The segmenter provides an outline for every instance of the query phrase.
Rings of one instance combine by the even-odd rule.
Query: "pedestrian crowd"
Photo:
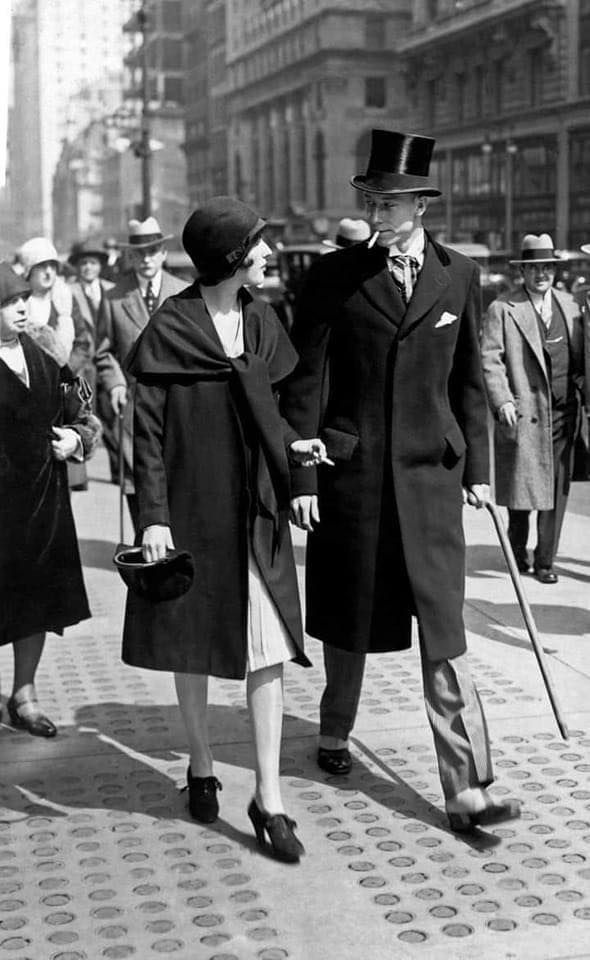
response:
[[[508,534],[518,568],[547,586],[558,582],[555,561],[572,476],[587,479],[590,348],[590,309],[554,283],[559,259],[548,233],[527,234],[513,263],[523,281],[483,310],[477,264],[433,238],[422,222],[431,201],[441,194],[429,174],[433,139],[374,129],[366,172],[350,179],[364,202],[367,220],[343,219],[329,248],[309,269],[289,333],[259,295],[270,252],[259,213],[232,197],[213,197],[189,215],[181,239],[197,275],[190,285],[166,271],[167,236],[154,216],[130,221],[123,256],[91,239],[74,244],[69,259],[71,282],[64,280],[52,241],[38,236],[22,244],[13,267],[0,262],[0,643],[14,647],[14,680],[6,708],[10,722],[36,736],[53,737],[58,730],[38,702],[34,679],[47,635],[90,617],[69,494],[88,487],[85,462],[102,438],[132,521],[135,543],[119,545],[114,562],[128,587],[121,658],[127,665],[172,672],[190,753],[186,786],[191,817],[212,824],[219,815],[219,791],[207,726],[209,677],[245,679],[255,756],[255,784],[248,811],[258,842],[282,861],[297,862],[305,850],[282,800],[279,774],[285,662],[308,666],[289,522],[307,532],[306,633],[322,641],[326,681],[321,701],[317,764],[332,776],[348,775],[353,765],[349,744],[359,704],[367,654],[407,649],[417,620],[426,713],[433,737],[450,830],[464,833],[521,816],[518,802],[496,800],[488,791],[494,777],[486,720],[468,662],[463,614],[465,580],[464,503],[481,509],[493,498],[508,510]],[[527,548],[531,510],[537,512],[532,568]]]

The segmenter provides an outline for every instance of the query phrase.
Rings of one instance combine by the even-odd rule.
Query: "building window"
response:
[[[386,94],[385,77],[367,77],[365,80],[365,106],[375,108],[384,108],[386,105]]]
[[[491,72],[492,98],[493,113],[497,116],[503,112],[504,94],[504,89],[503,85],[504,81],[504,61],[498,59],[494,64]]]
[[[182,28],[182,5],[181,0],[165,0],[162,6],[162,26],[164,31],[169,32],[181,32]]]
[[[476,118],[482,117],[484,110],[484,85],[485,81],[484,74],[484,69],[482,65],[475,66],[474,77],[474,113]]]
[[[183,78],[166,76],[164,79],[164,100],[169,102],[182,103],[184,98],[183,95]]]
[[[580,87],[580,94],[585,95],[590,94],[590,4],[589,0],[583,0],[580,12],[579,51]]]
[[[455,88],[456,110],[456,121],[459,123],[463,122],[465,117],[465,104],[466,80],[464,72],[456,75]]]
[[[429,19],[433,20],[437,18],[439,13],[439,4],[438,0],[426,0],[426,9],[427,15]]]
[[[319,210],[323,210],[326,206],[325,175],[325,140],[322,131],[318,131],[315,136],[314,153],[316,176],[316,205]]]
[[[537,48],[529,51],[529,68],[528,72],[529,82],[529,101],[532,106],[540,104],[542,97],[543,73],[543,55],[541,50]]]
[[[386,45],[386,19],[382,16],[367,16],[365,23],[365,43],[367,49],[384,49]]]

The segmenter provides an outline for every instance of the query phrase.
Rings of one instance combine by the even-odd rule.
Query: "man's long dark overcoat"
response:
[[[462,484],[487,483],[489,474],[486,408],[479,349],[480,291],[477,267],[472,261],[427,239],[424,263],[407,310],[387,267],[385,251],[362,244],[321,258],[311,269],[294,324],[293,338],[301,363],[283,391],[283,414],[302,437],[321,435],[336,466],[293,471],[293,494],[319,493],[320,523],[308,538],[307,581],[307,629],[310,634],[336,647],[357,652],[403,649],[410,644],[412,614],[416,613],[430,659],[453,657],[465,651],[463,616],[465,551],[462,524]]]
[[[245,353],[239,360],[228,361],[196,284],[171,298],[154,314],[131,355],[129,370],[136,379],[134,433],[135,484],[139,502],[139,525],[142,530],[150,524],[169,524],[176,548],[191,550],[195,560],[195,581],[186,596],[172,602],[152,603],[130,593],[127,602],[122,657],[128,664],[155,669],[241,679],[246,674],[248,537],[266,585],[287,630],[299,650],[297,661],[306,665],[295,567],[288,525],[289,477],[285,448],[297,436],[280,417],[273,392],[296,364],[296,354],[270,306],[242,292]],[[286,488],[278,505],[262,452],[263,441],[275,446],[275,458],[283,459]]]
[[[62,634],[64,628],[90,617],[69,495],[66,463],[55,459],[51,449],[52,427],[67,425],[79,433],[85,455],[89,455],[97,438],[97,430],[79,383],[67,368],[63,368],[27,335],[20,337],[29,374],[29,387],[0,360],[0,644],[13,642],[38,632],[50,631]]]

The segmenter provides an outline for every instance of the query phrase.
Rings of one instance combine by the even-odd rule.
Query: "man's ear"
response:
[[[428,205],[428,197],[422,195],[418,195],[416,202],[416,211],[417,215],[422,216],[424,215],[427,209]]]

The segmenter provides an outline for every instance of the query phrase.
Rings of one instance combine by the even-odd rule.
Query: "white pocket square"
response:
[[[457,316],[449,312],[446,311],[442,313],[440,318],[435,325],[435,328],[439,328],[450,324],[457,320]]]

